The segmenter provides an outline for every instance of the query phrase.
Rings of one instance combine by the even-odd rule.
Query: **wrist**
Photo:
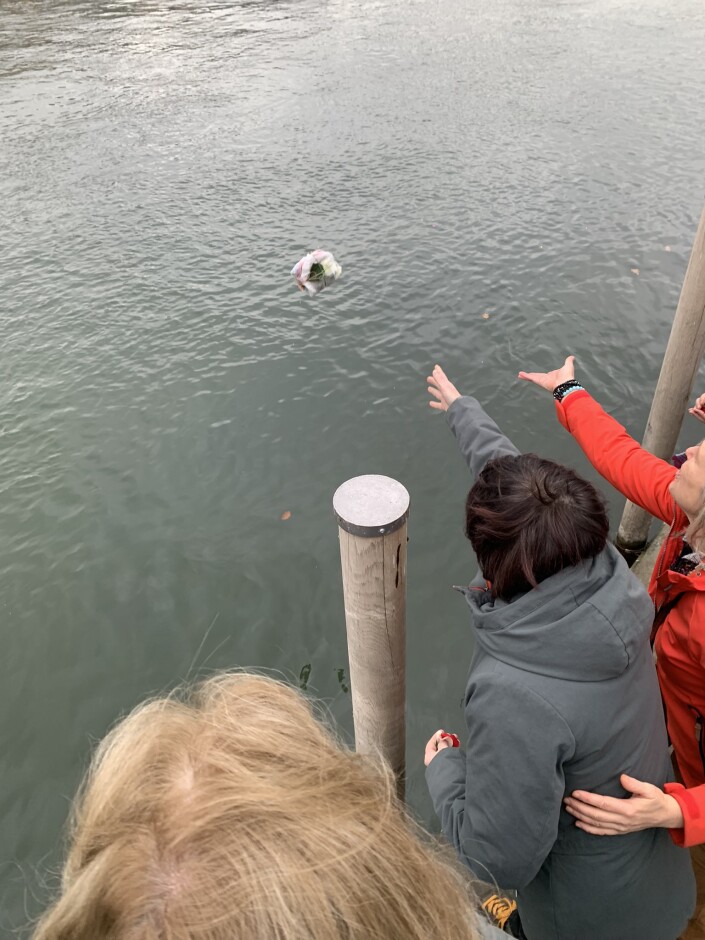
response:
[[[663,812],[659,824],[662,828],[675,829],[683,828],[684,824],[684,817],[679,803],[672,795],[664,794]]]
[[[552,392],[554,399],[559,403],[568,395],[575,391],[584,390],[584,386],[575,379],[570,379],[572,380],[565,381],[555,386]]]

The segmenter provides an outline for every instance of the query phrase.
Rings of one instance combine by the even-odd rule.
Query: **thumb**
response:
[[[621,784],[625,790],[636,796],[648,796],[653,785],[643,781],[641,781],[626,774],[622,774],[620,777]]]
[[[564,368],[569,368],[574,374],[574,367],[575,357],[576,356],[572,355],[567,356],[564,364]]]

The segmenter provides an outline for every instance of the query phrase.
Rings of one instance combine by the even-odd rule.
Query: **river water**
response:
[[[640,436],[705,193],[705,13],[699,0],[535,0],[366,2],[292,0],[81,2],[0,2],[0,317],[2,354],[0,420],[0,626],[3,656],[0,720],[0,935],[24,928],[56,884],[61,826],[93,742],[122,713],[147,695],[214,668],[237,665],[276,669],[297,680],[302,670],[347,732],[351,726],[342,599],[332,493],[343,480],[360,473],[381,472],[403,481],[412,495],[408,579],[409,799],[423,820],[431,819],[421,771],[422,744],[438,726],[461,729],[460,701],[470,649],[462,599],[449,587],[472,576],[472,558],[461,531],[467,477],[448,430],[426,405],[425,375],[438,360],[463,389],[475,393],[519,445],[586,467],[553,417],[549,398],[515,380],[518,368],[553,367],[570,351],[579,358],[579,376]],[[332,249],[343,266],[343,280],[312,300],[296,292],[288,271],[305,249]],[[698,433],[688,418],[684,440]],[[612,493],[614,522],[622,502]]]

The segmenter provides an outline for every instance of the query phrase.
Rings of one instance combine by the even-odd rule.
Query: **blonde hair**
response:
[[[75,804],[61,894],[38,924],[33,940],[300,940],[358,940],[373,938],[468,940],[477,937],[469,881],[444,850],[422,834],[397,801],[393,775],[384,762],[349,751],[314,715],[311,704],[297,691],[273,679],[251,674],[226,674],[139,707],[109,733],[99,746]]]
[[[690,522],[683,535],[684,538],[691,547],[697,551],[705,554],[705,489],[702,494],[703,498],[703,503],[694,518]]]

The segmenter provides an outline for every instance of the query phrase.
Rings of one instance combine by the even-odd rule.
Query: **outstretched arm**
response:
[[[447,413],[447,420],[455,436],[462,454],[474,479],[489,460],[502,455],[518,455],[519,451],[486,413],[477,400],[469,396],[463,396],[447,377],[440,366],[436,365],[431,376],[427,378],[429,392],[432,397],[429,405],[433,409]]]
[[[677,470],[666,461],[658,458],[640,446],[615,419],[608,415],[584,389],[564,388],[565,397],[555,403],[559,421],[573,436],[595,469],[624,496],[653,515],[669,523],[673,521],[674,502],[669,490]],[[552,393],[561,385],[574,380],[574,357],[569,355],[561,368],[546,373],[520,372],[518,378],[531,382]]]

